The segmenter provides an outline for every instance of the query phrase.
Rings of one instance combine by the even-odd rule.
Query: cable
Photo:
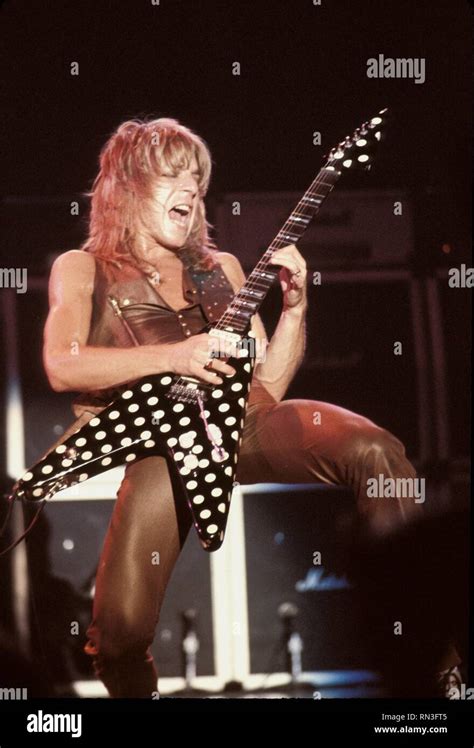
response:
[[[39,506],[37,511],[29,525],[21,535],[9,546],[1,551],[0,552],[0,557],[6,554],[15,548],[30,532],[37,521],[41,512],[46,504],[44,500]],[[9,508],[7,512],[7,517],[0,533],[0,538],[6,527],[6,523],[10,518],[13,506],[14,496],[10,495],[8,499],[10,503]],[[22,501],[22,507],[23,505],[23,499]]]

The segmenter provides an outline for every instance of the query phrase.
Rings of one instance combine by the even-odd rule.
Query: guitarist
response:
[[[51,386],[56,392],[73,391],[81,393],[74,403],[75,421],[56,446],[111,402],[123,386],[144,376],[167,372],[188,375],[215,385],[234,370],[223,360],[213,357],[217,344],[208,334],[198,333],[207,322],[217,320],[246,278],[237,257],[217,250],[209,238],[204,203],[211,175],[211,156],[203,140],[173,119],[123,122],[101,151],[99,173],[93,185],[89,236],[81,249],[62,253],[55,262],[50,277],[50,311],[45,328],[44,363]],[[367,482],[371,477],[416,478],[401,441],[366,418],[325,402],[282,399],[305,354],[306,263],[294,244],[276,251],[272,260],[280,269],[282,310],[278,325],[254,373],[237,476],[241,482],[320,482],[349,485],[354,491],[361,528],[371,537],[383,538],[420,515],[421,507],[413,498],[368,498]],[[191,517],[171,482],[165,457],[157,454],[127,465],[98,567],[93,614],[85,650],[92,657],[97,674],[112,697],[151,697],[157,688],[157,671],[150,652],[167,584],[190,527]],[[252,327],[262,347],[267,341],[261,319],[255,314]],[[452,661],[437,664],[440,669],[457,663]],[[151,561],[158,551],[159,566]]]

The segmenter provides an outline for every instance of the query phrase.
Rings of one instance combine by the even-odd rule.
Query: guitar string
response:
[[[348,144],[348,139],[342,141],[332,150],[329,158],[320,170],[317,176],[296,206],[272,242],[259,260],[241,288],[235,295],[224,313],[213,327],[218,330],[224,330],[233,322],[239,333],[243,333],[250,320],[245,320],[243,329],[239,331],[238,327],[244,322],[236,319],[236,314],[239,310],[234,308],[239,302],[239,296],[244,290],[255,291],[259,284],[266,289],[255,310],[251,316],[258,310],[272,284],[276,278],[276,273],[268,285],[254,277],[267,269],[270,259],[276,250],[285,246],[285,240],[279,238],[282,234],[290,232],[293,215],[302,215],[306,217],[309,213],[309,218],[298,237],[298,231],[293,231],[297,236],[297,240],[303,235],[312,219],[318,212],[322,203],[334,187],[341,174],[333,165],[343,159],[336,159],[333,154],[338,150],[344,149]],[[357,137],[369,135],[363,130],[374,129],[370,121],[366,121],[353,134],[350,140],[353,145]],[[313,197],[317,196],[322,198],[320,204],[308,209],[304,199],[308,197]],[[328,168],[332,170],[336,177],[333,183],[327,184],[323,179]],[[322,184],[328,190],[321,195],[315,189]],[[176,384],[184,384],[186,380],[180,377],[176,380]],[[379,128],[384,126],[381,122]]]
[[[230,321],[236,316],[232,306],[244,289],[255,290],[258,285],[258,279],[252,278],[254,274],[261,272],[268,267],[269,261],[275,250],[285,246],[285,240],[278,237],[282,234],[290,231],[290,224],[294,215],[299,211],[305,216],[309,218],[308,222],[302,226],[301,236],[303,235],[312,219],[319,209],[321,205],[310,206],[304,204],[305,199],[317,196],[322,198],[321,203],[333,188],[334,184],[326,184],[322,179],[326,175],[325,171],[337,160],[331,157],[323,166],[290,215],[278,233],[257,263],[244,284],[234,297],[226,311],[214,326],[214,329],[221,330],[230,325]],[[326,194],[321,195],[315,190],[322,184],[329,188]],[[176,379],[175,386],[182,386],[186,385],[186,380],[181,376]],[[337,170],[333,172],[336,176],[335,182],[341,174]],[[268,286],[268,290],[275,279],[276,275]]]
[[[326,195],[320,195],[315,191],[323,181],[321,174],[327,167],[332,165],[334,159],[329,159],[322,168],[313,182],[298,203],[272,242],[259,260],[246,281],[237,293],[227,309],[214,327],[221,330],[220,325],[229,326],[229,321],[234,317],[232,306],[244,289],[255,290],[259,279],[251,277],[268,268],[269,261],[275,250],[285,246],[285,240],[279,238],[281,234],[290,233],[291,229],[292,218],[299,210],[310,219],[306,225],[302,226],[302,230],[299,239],[303,234],[312,218],[318,210],[320,206],[316,206],[309,208],[304,203],[305,198],[317,195],[324,199]],[[334,186],[335,185],[330,185],[330,189]]]

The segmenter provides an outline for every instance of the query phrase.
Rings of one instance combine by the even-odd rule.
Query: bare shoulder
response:
[[[93,288],[95,275],[95,259],[91,253],[81,250],[69,250],[58,256],[54,262],[51,269],[50,282],[51,287],[57,289],[61,288],[67,291],[73,289],[77,292],[87,293],[91,293]]]
[[[216,258],[231,281],[233,279],[240,284],[245,280],[245,274],[238,258],[234,255],[228,252],[216,252]]]

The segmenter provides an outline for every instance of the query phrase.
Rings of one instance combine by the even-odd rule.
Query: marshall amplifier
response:
[[[356,191],[346,192],[339,190],[330,196],[313,222],[297,245],[307,262],[309,267],[316,270],[325,267],[358,267],[400,264],[406,262],[413,251],[413,237],[411,205],[403,194],[393,191]],[[247,271],[253,268],[301,197],[300,193],[290,192],[270,193],[230,193],[225,195],[215,208],[215,219],[220,249],[237,255]]]

